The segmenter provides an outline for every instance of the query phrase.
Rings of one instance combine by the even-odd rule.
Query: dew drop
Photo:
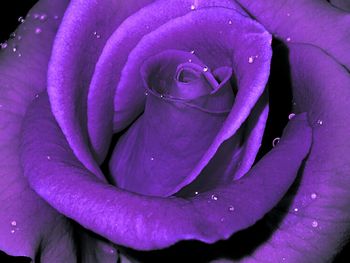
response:
[[[290,115],[289,113],[288,119],[290,120],[294,118],[296,114],[292,113]]]
[[[17,222],[15,220],[11,222],[11,224],[12,226],[16,226],[17,224]]]
[[[193,3],[190,7],[191,10],[195,10],[196,8],[196,7]]]
[[[316,228],[317,226],[318,228],[318,223],[315,219],[312,223],[312,227]]]
[[[16,33],[14,32],[13,31],[10,35],[11,40],[12,39],[16,37]]]
[[[12,230],[10,231],[12,235],[13,234],[15,233],[15,230]]]
[[[6,49],[8,45],[5,41],[4,43],[1,44],[1,49]]]
[[[17,52],[17,47],[15,45],[12,49],[12,50],[14,53]]]
[[[22,38],[22,36],[18,35],[17,38],[19,40],[23,39]]]
[[[41,16],[39,14],[35,14],[33,15],[34,19],[37,19]]]
[[[222,218],[221,217],[220,222],[224,222],[224,218]]]
[[[208,72],[209,68],[208,67],[204,67],[203,70],[203,72]]]
[[[56,14],[54,17],[55,20],[58,20],[59,18],[58,14],[57,16]]]
[[[318,121],[317,119],[317,124],[319,125],[323,125],[323,121],[319,119]]]
[[[40,28],[36,28],[35,30],[35,34],[40,34],[42,31],[42,29]]]
[[[190,53],[193,54],[196,52],[193,50],[191,50]]]
[[[145,96],[148,96],[149,95],[148,91],[146,91],[144,92]]]
[[[248,63],[252,64],[254,61],[254,57],[252,56],[251,55],[248,59]]]
[[[228,210],[231,212],[233,212],[235,210],[234,206],[229,206]]]
[[[47,15],[46,14],[42,14],[39,19],[42,21],[45,21],[47,19]]]
[[[287,15],[289,18],[291,14],[289,13],[287,13]]]
[[[277,138],[275,138],[272,142],[272,146],[274,147],[279,143],[280,139],[278,136]]]
[[[289,38],[288,36],[286,39],[287,42],[290,42],[291,40],[290,36]]]
[[[19,52],[17,56],[20,57],[23,55],[20,53]]]
[[[217,201],[218,199],[217,195],[213,194],[212,193],[211,198],[212,200]]]
[[[187,61],[191,63],[192,61],[192,59],[190,59]]]
[[[284,257],[282,257],[282,261],[285,261],[287,259]]]
[[[51,160],[51,156],[47,155],[49,156],[46,156],[47,160]]]
[[[99,35],[96,31],[92,33],[94,34],[94,36],[98,39],[102,38],[101,37],[100,33]]]
[[[23,23],[25,22],[25,19],[21,16],[18,18],[18,22]]]
[[[294,208],[294,212],[298,212],[299,211],[298,208]]]
[[[197,195],[200,193],[197,191],[195,191],[194,194]]]
[[[316,193],[312,193],[311,195],[311,199],[315,200],[317,198],[317,194]]]
[[[232,20],[229,20],[228,23],[230,25],[232,25]]]
[[[39,98],[39,94],[36,94],[35,97],[36,99]]]
[[[154,157],[151,157],[150,160],[153,161],[154,161]]]

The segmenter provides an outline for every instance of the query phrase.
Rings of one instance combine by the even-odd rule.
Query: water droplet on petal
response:
[[[319,119],[318,121],[317,119],[317,124],[319,125],[323,125],[323,121]]]
[[[8,45],[5,41],[4,43],[1,44],[1,49],[6,49]]]
[[[39,14],[35,14],[33,15],[34,19],[37,19],[41,16]]]
[[[252,56],[251,55],[248,59],[248,63],[252,64],[254,61],[254,57]]]
[[[220,222],[224,222],[224,218],[222,218],[221,217]]]
[[[296,114],[292,113],[290,115],[289,113],[288,119],[290,120],[294,118]]]
[[[228,24],[232,25],[232,20],[230,20],[229,19]]]
[[[232,206],[228,206],[230,207],[228,208],[230,212],[232,212],[236,209]]]
[[[313,200],[317,198],[317,194],[316,193],[312,193],[311,195],[311,199],[313,199]]]
[[[210,69],[208,67],[204,67],[203,70],[203,72],[206,72]]]
[[[42,14],[39,19],[42,21],[45,21],[47,19],[47,15],[46,14]]]
[[[100,33],[99,35],[96,31],[93,33],[96,38],[98,39],[102,38],[101,37]]]
[[[19,52],[17,56],[20,57],[23,55],[20,53]]]
[[[298,208],[294,208],[294,212],[298,212],[299,211]]]
[[[56,14],[54,17],[55,20],[58,20],[59,18],[58,14],[57,16]]]
[[[193,54],[196,52],[193,50],[191,50],[190,53]]]
[[[12,235],[13,234],[15,233],[15,230],[12,230],[10,231]]]
[[[145,96],[148,96],[149,95],[148,91],[146,91],[144,92]]]
[[[14,219],[11,223],[12,226],[16,226],[17,224],[17,223]]]
[[[272,142],[272,146],[274,147],[279,143],[280,139],[278,136],[277,138],[275,138]]]
[[[187,61],[191,63],[192,61],[192,59],[190,59]]]
[[[154,157],[151,157],[150,160],[153,161],[154,161]]]
[[[23,23],[25,22],[25,19],[21,16],[18,18],[18,22]]]
[[[200,193],[197,191],[195,191],[194,194],[197,195]]]
[[[35,34],[40,34],[42,31],[42,29],[40,28],[36,28],[35,30]]]
[[[39,98],[39,94],[37,94],[36,93],[35,98]]]
[[[48,159],[46,160],[51,160],[51,156],[48,155],[46,158]]]
[[[17,52],[17,46],[14,46],[12,49],[12,50],[14,53]]]
[[[312,220],[312,227],[316,228],[317,226],[318,228],[318,223],[315,219],[313,222]]]
[[[290,42],[291,40],[290,36],[289,38],[288,36],[286,39],[287,42]]]
[[[213,194],[212,193],[211,198],[212,200],[217,201],[218,199],[217,195]]]
[[[191,10],[195,10],[196,8],[196,7],[193,3],[190,7]]]
[[[18,35],[17,38],[19,40],[23,39],[22,38],[22,36]]]

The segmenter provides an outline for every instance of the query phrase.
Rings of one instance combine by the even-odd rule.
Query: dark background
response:
[[[282,94],[278,93],[277,88],[274,93],[272,82],[270,98],[271,104],[271,111],[272,113],[269,118],[267,130],[267,134],[264,139],[263,149],[261,155],[271,147],[271,142],[275,137],[279,137],[287,121],[287,117],[291,110],[291,95],[286,93]],[[3,2],[0,9],[0,43],[6,41],[19,24],[18,17],[25,17],[30,8],[38,1],[35,0],[13,0],[7,1],[7,5]],[[146,255],[143,253],[139,254],[134,251],[129,251],[125,248],[126,252],[137,255],[135,256],[140,259],[143,258],[150,262],[161,259],[164,263],[165,261],[164,255],[171,256],[177,254],[184,254],[203,253],[201,245],[197,246],[196,244],[189,244],[186,249],[185,246],[180,246],[173,248],[162,254],[152,254]],[[0,263],[14,263],[29,262],[26,258],[16,257],[10,257],[0,251]],[[337,257],[334,263],[350,262],[350,245],[349,243]],[[218,250],[224,250],[226,249],[218,246]],[[275,111],[274,109],[279,109]]]

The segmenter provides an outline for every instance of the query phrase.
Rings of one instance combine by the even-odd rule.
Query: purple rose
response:
[[[347,238],[350,225],[349,163],[350,101],[350,32],[350,8],[346,1],[329,2],[313,0],[289,1],[216,0],[208,1],[191,0],[143,1],[41,0],[31,11],[9,41],[2,44],[0,59],[0,122],[1,126],[0,203],[0,250],[12,256],[25,256],[41,262],[126,262],[138,260],[148,262],[152,253],[168,253],[167,262],[194,245],[205,256],[189,257],[180,260],[236,262],[330,262],[342,247]],[[274,139],[274,148],[266,152],[265,141],[269,139],[277,101],[288,92],[289,81],[292,89],[292,100],[285,102],[293,107],[284,117],[287,123],[280,138]]]

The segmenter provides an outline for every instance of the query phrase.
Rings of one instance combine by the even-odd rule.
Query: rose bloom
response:
[[[350,26],[349,1],[293,0],[127,0],[40,0],[25,17],[19,18],[20,27],[1,45],[0,62],[0,190],[0,248],[6,261],[15,262],[101,262],[332,262],[347,241],[350,224]]]

